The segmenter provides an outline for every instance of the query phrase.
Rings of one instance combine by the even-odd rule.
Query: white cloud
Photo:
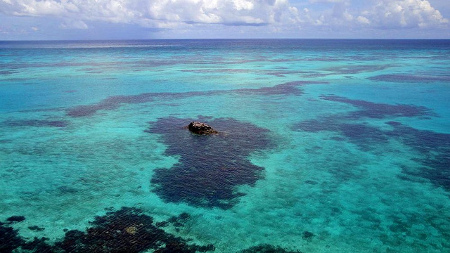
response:
[[[377,27],[384,28],[410,28],[419,27],[419,28],[440,26],[448,23],[448,19],[444,18],[438,10],[432,7],[429,1],[425,0],[380,0],[370,9],[362,13],[362,18],[366,18],[372,20],[372,24]]]
[[[365,25],[369,25],[371,23],[370,20],[365,17],[362,16],[358,16],[356,19],[358,23]]]
[[[52,26],[67,29],[94,29],[96,22],[137,25],[146,28],[166,28],[188,33],[200,28],[201,31],[227,29],[233,26],[240,31],[261,31],[266,32],[273,31],[294,34],[309,29],[313,31],[319,29],[323,31],[348,31],[363,28],[393,29],[404,28],[448,28],[449,21],[434,7],[429,3],[442,0],[372,0],[368,1],[346,0],[0,0],[0,12],[8,16],[21,16],[51,18],[52,22],[60,21]],[[218,25],[225,25],[226,27],[218,29]],[[40,31],[45,29],[42,25]]]
[[[310,18],[310,24],[312,25],[331,28],[346,27],[352,24],[354,19],[354,15],[351,8],[350,2],[347,0],[310,0],[311,3],[327,3],[326,5],[321,5],[322,7],[318,10],[313,10],[307,13]],[[323,10],[323,6],[328,7]],[[316,7],[313,4],[312,7]]]
[[[361,2],[356,3],[349,0],[309,0],[312,6],[317,6],[317,3],[327,3],[314,11],[308,12],[308,17],[317,17],[310,19],[315,21],[310,23],[319,26],[334,29],[347,29],[359,27],[363,27],[383,29],[414,28],[448,28],[449,21],[438,10],[434,8],[428,0],[374,0],[369,2],[371,5],[366,4],[362,6]],[[327,5],[327,9],[322,8]]]
[[[133,23],[147,26],[162,27],[199,23],[252,25],[263,24],[272,24],[288,20],[296,20],[296,8],[291,6],[287,0],[161,0],[157,1],[137,0],[46,0],[42,1],[34,0],[0,0],[0,8],[3,13],[20,16],[52,16],[81,21],[98,20],[117,23]]]
[[[346,0],[309,0],[309,2],[314,3],[340,3],[348,1]]]
[[[60,24],[60,28],[65,29],[82,29],[80,30],[88,29],[89,27],[86,23],[80,20],[66,20]]]
[[[250,1],[242,0],[233,0],[234,5],[235,9],[239,11],[242,10],[252,10],[254,8],[254,4]]]

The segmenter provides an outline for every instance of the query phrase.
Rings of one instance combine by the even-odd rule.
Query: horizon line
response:
[[[74,42],[91,41],[96,41],[100,42],[105,41],[153,41],[184,40],[224,40],[222,41],[231,40],[284,40],[369,40],[377,41],[388,40],[446,40],[450,40],[450,38],[163,38],[139,39],[135,39],[129,38],[131,39],[0,39],[0,42],[59,42],[70,41]]]

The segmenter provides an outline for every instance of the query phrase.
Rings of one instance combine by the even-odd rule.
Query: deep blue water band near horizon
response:
[[[127,41],[0,41],[0,252],[398,252],[450,252],[450,61],[450,40],[277,40],[167,40]],[[185,127],[192,121],[207,122],[220,133],[203,136],[190,133]]]

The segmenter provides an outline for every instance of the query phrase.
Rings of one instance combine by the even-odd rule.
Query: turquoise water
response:
[[[94,252],[87,240],[69,240],[76,230],[89,236],[105,252],[115,252],[107,241],[119,240],[129,252],[156,252],[176,236],[190,245],[210,246],[189,250],[223,252],[260,252],[256,246],[261,245],[279,252],[450,252],[450,40],[416,40],[163,40],[159,41],[34,42],[0,42],[0,246],[3,251],[68,252],[69,243],[74,252]],[[197,136],[182,128],[194,120],[203,120],[219,131],[219,135]],[[151,230],[158,226],[161,245],[153,246],[137,235]],[[103,226],[118,234],[114,237],[97,236],[93,231]],[[38,246],[29,243],[35,239],[47,238]],[[143,246],[132,250],[129,241]],[[153,217],[149,223],[141,217]]]

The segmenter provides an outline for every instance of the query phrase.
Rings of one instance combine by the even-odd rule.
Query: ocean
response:
[[[450,40],[149,40],[138,41],[1,41],[0,49],[0,252],[304,252],[450,252]],[[219,132],[211,135],[193,134],[185,127],[194,120],[206,123]]]

